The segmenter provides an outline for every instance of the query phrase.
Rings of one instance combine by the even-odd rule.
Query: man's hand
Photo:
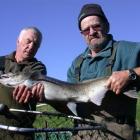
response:
[[[22,85],[18,86],[14,89],[13,93],[13,97],[17,102],[21,103],[25,103],[29,102],[31,98],[35,99],[37,101],[43,101],[44,97],[44,86],[41,84],[39,83],[35,85],[31,88],[26,87],[28,86]]]
[[[126,87],[126,86],[129,82],[129,74],[128,70],[123,70],[125,71],[119,71],[113,72],[108,81],[107,82],[107,87],[110,91],[111,90],[117,94],[119,94],[122,90],[122,89]]]
[[[37,101],[41,101],[40,102],[44,100],[45,96],[44,98],[44,86],[40,83],[37,84],[32,87],[32,91],[33,99],[34,97]]]
[[[13,97],[17,102],[22,103],[26,103],[31,99],[32,95],[31,89],[24,85],[19,85],[21,86],[17,86],[14,90],[13,93]]]

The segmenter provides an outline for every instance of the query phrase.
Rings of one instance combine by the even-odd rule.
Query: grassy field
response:
[[[34,127],[39,128],[47,127],[50,128],[54,128],[69,127],[73,127],[73,120],[71,119],[66,118],[62,117],[55,117],[39,115],[39,117],[38,115],[34,124]],[[65,140],[70,139],[65,137],[64,139],[64,136],[66,136],[66,134],[64,135],[61,134],[57,135],[57,138],[54,138],[56,136],[52,133],[51,132],[49,136],[46,137],[49,137],[48,140],[63,140],[63,139]],[[137,125],[137,130],[140,130],[140,101],[138,101],[137,106],[137,117],[136,121]],[[55,111],[53,108],[47,105],[43,106],[38,108],[39,111],[46,111],[50,112]],[[46,134],[47,133],[39,133],[35,136],[37,137],[36,140],[41,140],[45,140]],[[52,136],[53,138],[51,138]],[[44,139],[43,138],[44,136]]]
[[[136,119],[137,125],[137,130],[140,131],[140,99],[137,104],[137,121]],[[139,134],[138,140],[140,140],[140,136]]]
[[[140,130],[140,99],[137,104],[137,129]]]
[[[53,128],[62,128],[62,127],[64,128],[73,127],[73,120],[63,117],[43,115],[39,115],[38,117],[37,115],[36,121],[34,123],[34,127],[39,128],[46,128],[44,127]],[[62,133],[58,132],[60,133],[36,133],[35,140],[46,140],[46,136],[47,138],[47,140],[70,140],[71,135],[72,134],[68,133],[63,132],[65,133],[60,132]],[[47,105],[40,107],[36,110],[42,111],[43,113],[43,111],[52,112],[56,112],[51,106]]]

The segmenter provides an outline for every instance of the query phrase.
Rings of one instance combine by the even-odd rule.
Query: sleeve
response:
[[[31,67],[32,72],[35,73],[33,72],[38,72],[44,75],[47,75],[47,71],[45,66],[42,62],[38,61],[34,63]]]
[[[118,50],[118,54],[122,54],[117,56],[117,61],[120,60],[119,63],[123,68],[124,69],[128,69],[135,68],[140,66],[140,43],[128,42],[121,42],[123,43],[119,46]]]

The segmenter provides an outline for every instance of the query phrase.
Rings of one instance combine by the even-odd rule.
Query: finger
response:
[[[106,85],[109,90],[115,91],[115,80],[113,76],[109,76],[111,77],[109,78]],[[112,75],[113,75],[113,74],[112,73]]]
[[[35,96],[36,94],[37,93],[39,89],[37,88],[41,88],[40,87],[39,83],[35,85],[32,87],[32,92]]]
[[[19,86],[15,87],[15,88],[12,95],[13,95],[14,100],[15,99],[19,90]]]
[[[24,100],[24,103],[26,103],[30,100],[32,96],[30,91],[29,90]]]
[[[24,99],[25,100],[27,95],[31,96],[32,95],[30,89],[27,87],[25,87],[24,90],[21,91],[20,95],[21,95],[19,99],[19,103],[24,103]]]
[[[111,79],[109,78],[106,83],[106,86],[109,90],[111,87]]]
[[[32,87],[31,93],[32,91],[32,97],[36,96],[37,90],[36,86]]]
[[[44,86],[40,83],[39,83],[35,86],[36,88],[36,93],[33,93],[36,95],[36,99],[39,101],[42,101],[44,90]]]
[[[115,78],[114,80],[112,77],[111,82],[110,90],[115,91],[116,87],[115,86]]]
[[[116,95],[120,94],[121,90],[119,89],[116,90]]]
[[[116,90],[116,94],[120,94],[122,90],[122,86],[124,86],[120,84],[122,83],[119,84],[119,82]]]
[[[41,90],[42,85],[43,84],[39,83],[37,85],[37,92],[39,95],[40,92],[40,88]]]
[[[23,92],[25,88],[24,84],[23,86],[19,86],[18,89],[15,94],[15,100],[18,101],[19,101],[20,97],[21,97]]]
[[[37,84],[33,86],[31,91],[32,93],[32,97],[36,99],[38,98],[38,84]]]
[[[41,85],[39,93],[39,101],[43,101],[44,97],[44,87],[45,86]]]
[[[116,94],[117,89],[115,86],[113,89],[114,94],[115,92]]]

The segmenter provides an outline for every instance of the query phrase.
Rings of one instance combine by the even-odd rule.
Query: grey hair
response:
[[[42,40],[42,34],[40,30],[36,27],[30,26],[32,27],[27,27],[22,29],[20,32],[19,37],[18,36],[19,40],[20,40],[24,32],[28,30],[31,30],[37,35],[39,43],[40,44]]]

